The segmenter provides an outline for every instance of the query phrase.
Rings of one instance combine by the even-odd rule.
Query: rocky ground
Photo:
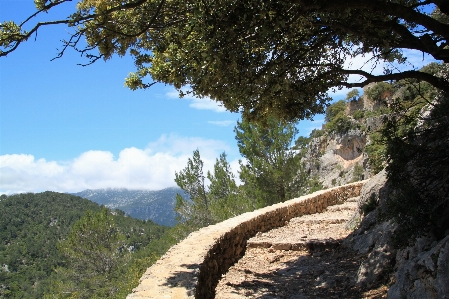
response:
[[[267,299],[272,298],[289,298],[293,299],[310,298],[385,298],[388,289],[385,285],[369,290],[363,289],[356,285],[357,273],[362,262],[366,258],[366,254],[359,254],[351,248],[342,245],[342,240],[352,233],[346,229],[345,225],[357,207],[357,198],[353,198],[341,205],[331,206],[323,213],[304,216],[292,219],[283,227],[259,234],[249,240],[245,256],[229,269],[219,282],[216,289],[216,299],[259,298]]]

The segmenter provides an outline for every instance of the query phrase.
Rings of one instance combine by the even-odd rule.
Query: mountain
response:
[[[175,197],[177,193],[184,194],[181,188],[171,187],[156,191],[144,190],[130,190],[123,188],[116,188],[98,189],[92,190],[88,189],[77,193],[71,193],[73,195],[88,199],[111,209],[119,209],[123,211],[128,215],[135,218],[145,220],[149,219],[158,224],[169,226],[174,226],[176,222],[174,208],[176,201]]]

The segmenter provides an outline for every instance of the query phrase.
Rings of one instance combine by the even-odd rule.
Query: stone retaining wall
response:
[[[308,214],[319,213],[329,206],[343,203],[346,199],[360,195],[361,188],[366,181],[362,181],[317,192],[235,217],[192,233],[187,238],[171,248],[164,256],[148,269],[141,279],[139,286],[126,298],[131,299],[156,298],[160,299],[195,298],[207,299],[215,297],[215,287],[222,274],[226,273],[229,268],[245,254],[247,240],[259,232],[264,232],[274,228],[282,226],[292,218]]]

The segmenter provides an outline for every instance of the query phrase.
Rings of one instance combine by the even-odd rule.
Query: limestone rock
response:
[[[361,253],[369,253],[367,257],[362,263],[359,268],[356,279],[359,286],[370,288],[378,284],[388,276],[393,268],[396,255],[396,250],[392,245],[392,240],[396,227],[395,225],[389,222],[383,222],[374,227],[368,234],[362,234],[355,238],[353,248]]]
[[[446,236],[444,239],[436,243],[434,238],[430,237],[422,238],[418,239],[414,245],[399,251],[396,258],[397,267],[396,278],[396,282],[391,287],[388,292],[388,298],[445,298],[449,298],[449,236]]]
[[[380,198],[388,198],[388,186],[386,185],[387,179],[385,170],[383,170],[370,179],[362,188],[360,196],[358,202],[358,211],[361,215],[363,211],[363,207],[371,200],[375,200],[376,204],[380,204]]]
[[[348,183],[355,180],[365,179],[370,176],[370,172],[367,166],[368,162],[368,158],[364,151],[367,140],[366,134],[360,130],[351,130],[345,134],[332,134],[312,139],[307,153],[303,161],[305,165],[305,170],[309,173],[311,177],[318,177],[324,188],[328,188]],[[354,178],[354,169],[356,165],[362,166],[363,172],[360,177]]]

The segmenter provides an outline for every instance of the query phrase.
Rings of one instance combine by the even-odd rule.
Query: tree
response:
[[[199,150],[198,149],[193,152],[193,159],[189,158],[187,165],[183,170],[175,173],[175,181],[180,188],[190,197],[186,199],[179,194],[176,195],[176,203],[175,210],[178,216],[178,222],[187,227],[189,232],[196,230],[202,227],[216,223],[212,215],[210,204],[210,200],[207,193],[205,182],[205,177],[203,173],[203,162],[200,156]]]
[[[189,233],[205,226],[219,222],[248,211],[254,210],[255,206],[252,203],[253,199],[244,198],[241,194],[241,190],[237,185],[232,170],[224,152],[217,159],[212,173],[208,171],[207,178],[211,183],[206,187],[205,178],[203,174],[203,161],[201,160],[199,150],[195,150],[192,159],[189,158],[186,168],[175,174],[175,181],[182,190],[188,195],[187,199],[177,193],[175,210],[178,215],[178,232],[183,238]]]
[[[107,208],[103,208],[100,212],[94,213],[88,211],[85,216],[76,222],[66,239],[59,243],[58,248],[65,258],[66,263],[66,267],[60,267],[56,269],[57,277],[53,284],[52,294],[47,298],[113,298],[119,291],[119,279],[121,275],[125,273],[125,266],[130,257],[128,252],[124,246],[125,242],[125,236],[119,232],[114,222],[114,219]]]
[[[347,95],[345,99],[347,101],[349,101],[356,100],[356,99],[359,95],[359,91],[356,89],[354,89],[350,91]]]
[[[406,64],[405,48],[425,52],[439,62],[449,63],[449,5],[447,0],[357,0],[233,1],[127,0],[81,0],[73,14],[64,19],[31,24],[37,15],[51,12],[57,6],[65,4],[71,0],[35,0],[37,12],[20,24],[9,21],[0,24],[0,37],[1,57],[9,54],[44,26],[63,24],[70,26],[71,32],[58,57],[71,47],[78,51],[88,59],[86,65],[102,58],[107,60],[115,54],[124,55],[129,52],[134,56],[137,70],[125,80],[130,89],[146,88],[157,82],[173,84],[182,94],[182,88],[187,86],[195,96],[207,96],[222,103],[229,111],[242,111],[246,119],[262,119],[272,115],[288,120],[309,118],[318,113],[322,113],[329,100],[328,92],[330,88],[358,88],[372,82],[406,79],[425,81],[442,90],[449,91],[449,80],[412,68],[402,71],[394,63]],[[345,65],[345,61],[359,55],[365,55],[373,64],[385,63],[384,74],[380,75]],[[349,81],[349,75],[360,75],[362,79],[356,82]],[[83,36],[87,41],[86,46],[82,41]],[[148,75],[153,81],[147,81]]]
[[[301,165],[300,156],[292,149],[297,131],[293,123],[287,124],[272,117],[269,117],[266,124],[255,123],[251,123],[245,120],[238,122],[235,131],[239,149],[245,160],[240,162],[240,178],[243,183],[248,196],[258,200],[259,207],[284,201],[300,194],[302,187],[306,185],[306,180],[301,170]]]
[[[448,136],[449,116],[449,95],[439,92],[422,82],[401,82],[395,87],[400,87],[399,91],[404,97],[400,100],[394,97],[391,105],[392,117],[385,118],[385,123],[381,131],[384,148],[383,153],[387,162],[386,169],[391,190],[385,211],[387,218],[392,218],[399,226],[396,234],[399,245],[407,245],[412,238],[431,232],[439,239],[445,238],[449,227],[449,170],[447,166],[449,162],[449,140]],[[438,71],[449,78],[449,68],[436,70],[434,65],[425,66],[426,71]]]
[[[235,181],[235,177],[229,164],[226,158],[226,154],[222,153],[215,163],[213,173],[208,172],[207,177],[210,181],[208,192],[208,196],[211,203],[211,211],[214,218],[219,222],[246,212],[254,210],[255,206],[252,204],[252,200],[248,200],[241,195],[240,190]]]

